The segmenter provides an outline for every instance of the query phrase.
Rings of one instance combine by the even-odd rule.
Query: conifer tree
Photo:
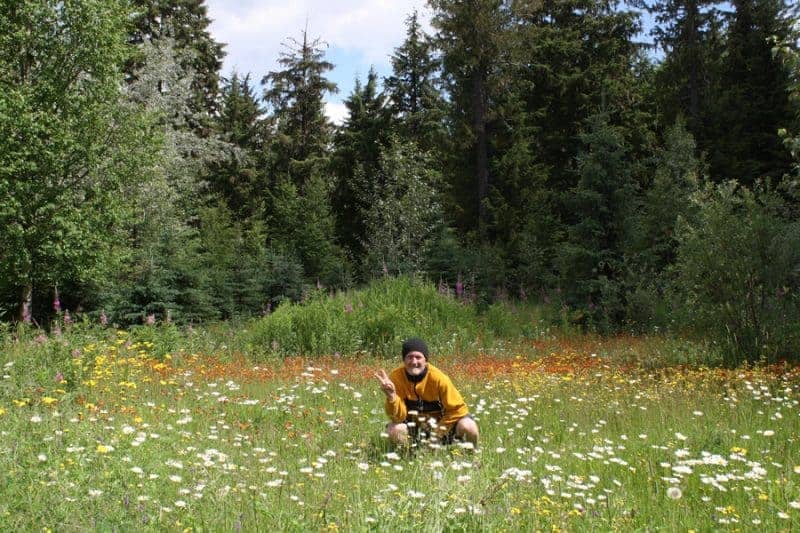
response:
[[[141,183],[131,184],[128,194],[136,213],[130,228],[133,250],[113,290],[106,295],[108,307],[114,318],[127,323],[136,322],[151,314],[162,320],[169,314],[178,321],[199,320],[220,316],[214,304],[210,275],[204,260],[202,244],[197,226],[200,209],[205,202],[205,172],[212,162],[226,162],[236,148],[213,135],[204,135],[189,126],[206,113],[193,111],[192,72],[181,66],[180,55],[172,39],[163,38],[139,44],[139,56],[143,61],[125,88],[125,95],[130,101],[142,106],[157,119],[163,141],[154,166]]]
[[[333,64],[324,59],[323,43],[319,38],[309,42],[307,31],[303,31],[301,42],[291,38],[283,44],[286,49],[281,55],[279,62],[283,70],[271,72],[262,78],[264,101],[270,106],[275,125],[276,135],[271,147],[272,162],[269,167],[270,174],[289,174],[301,191],[310,175],[325,168],[333,128],[324,112],[324,98],[328,94],[337,92],[336,84],[325,78],[326,73],[333,69]]]
[[[263,111],[250,80],[250,74],[242,76],[234,72],[229,80],[224,80],[219,113],[215,120],[217,129],[222,138],[238,149],[231,159],[212,163],[209,168],[208,181],[211,191],[222,197],[230,209],[241,218],[248,219],[254,216],[263,215],[264,197],[266,193],[263,168],[264,160],[263,150],[267,139],[268,129],[267,121],[263,116]]]
[[[729,24],[724,54],[715,88],[713,140],[708,147],[711,178],[718,180],[735,179],[748,185],[760,178],[769,177],[780,179],[791,167],[790,157],[777,134],[779,128],[786,126],[786,118],[794,116],[788,93],[790,80],[789,74],[779,58],[773,56],[771,38],[783,39],[789,34],[789,23],[784,17],[785,3],[781,0],[733,0],[734,9]]]
[[[433,46],[430,38],[421,28],[416,10],[406,20],[406,39],[400,47],[396,48],[391,58],[392,74],[383,80],[393,116],[397,121],[397,129],[405,139],[416,142],[421,147],[429,149],[442,145],[444,130],[445,106],[439,87],[440,83],[438,76],[440,64],[433,54]]]
[[[206,119],[216,113],[219,94],[219,74],[224,56],[223,45],[214,40],[209,31],[211,21],[208,16],[208,9],[204,0],[132,0],[135,10],[133,21],[134,28],[131,37],[131,42],[137,46],[146,41],[168,38],[172,39],[182,68],[187,72],[193,72],[192,89],[193,96],[190,108],[194,114],[200,113],[204,120],[204,124],[192,124],[192,127],[204,129],[210,127]],[[129,73],[133,75],[134,70],[141,67],[141,58],[129,68]]]
[[[590,116],[587,122],[587,131],[580,136],[584,146],[577,160],[578,184],[565,195],[565,204],[572,215],[568,220],[568,239],[560,248],[557,263],[569,303],[592,312],[602,311],[602,319],[612,318],[619,309],[618,302],[607,301],[614,296],[608,292],[621,275],[621,246],[624,235],[624,224],[627,206],[636,191],[627,160],[629,150],[622,127],[611,124],[609,114],[602,110]]]
[[[371,179],[361,176],[371,182],[361,214],[365,226],[363,267],[365,279],[381,276],[388,272],[394,274],[414,274],[423,273],[433,246],[443,227],[443,216],[438,191],[439,173],[433,169],[429,154],[419,151],[416,144],[394,139],[380,155],[376,174]]]
[[[450,173],[453,177],[452,189],[462,215],[458,221],[463,228],[478,232],[482,239],[487,239],[488,218],[487,203],[491,180],[490,143],[490,124],[494,117],[494,99],[498,91],[502,53],[506,48],[504,42],[508,20],[507,3],[501,0],[432,0],[428,3],[434,8],[433,24],[437,31],[435,37],[436,45],[442,52],[443,74],[452,104],[451,117],[454,135]]]
[[[580,141],[591,116],[604,108],[608,125],[622,136],[629,152],[645,156],[648,151],[651,119],[645,113],[636,68],[638,52],[633,40],[638,25],[633,13],[612,9],[611,3],[580,0],[564,2],[522,3],[512,5],[505,42],[507,46],[503,56],[502,90],[493,99],[495,119],[492,126],[492,180],[488,205],[491,238],[505,246],[512,290],[538,288],[555,283],[553,259],[561,241],[569,237],[567,229],[574,221],[574,208],[563,201],[578,184],[581,174],[574,170],[578,156],[585,148]],[[631,156],[624,160],[624,171],[632,177],[640,173],[629,166],[639,158]]]
[[[268,147],[266,170],[269,181],[268,222],[273,246],[301,260],[307,277],[313,280],[339,285],[344,279],[344,256],[335,241],[335,223],[331,209],[331,196],[334,184],[330,176],[330,155],[329,148],[333,128],[324,112],[324,96],[337,90],[336,85],[324,76],[334,66],[324,59],[323,43],[318,39],[309,42],[307,31],[304,30],[301,42],[290,38],[279,60],[284,70],[271,72],[263,77],[264,99],[271,108],[274,133]]]
[[[342,244],[357,258],[363,253],[362,244],[365,237],[364,221],[361,216],[371,197],[372,189],[378,185],[379,176],[378,167],[380,154],[388,146],[391,133],[391,120],[390,111],[386,105],[386,98],[378,90],[376,72],[371,68],[364,85],[357,79],[352,94],[344,101],[349,113],[335,137],[335,148],[332,158],[332,168],[336,176],[336,188],[334,192],[333,204],[337,217],[337,233]]]
[[[709,119],[707,108],[710,102],[710,85],[715,63],[718,59],[720,14],[717,8],[720,3],[713,0],[657,0],[650,3],[641,3],[656,20],[651,32],[656,44],[665,54],[663,63],[659,67],[655,83],[658,88],[656,95],[660,103],[663,121],[668,124],[673,124],[680,114],[686,117],[688,129],[696,136],[706,137]]]

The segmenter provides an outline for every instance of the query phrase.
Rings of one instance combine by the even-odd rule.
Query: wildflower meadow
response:
[[[394,449],[386,443],[383,398],[372,373],[399,364],[399,359],[373,356],[265,357],[256,362],[219,346],[216,353],[160,352],[157,342],[138,340],[128,331],[105,329],[80,339],[42,335],[5,341],[0,386],[0,465],[3,475],[0,521],[1,530],[343,531],[614,530],[796,530],[800,521],[800,449],[798,445],[800,372],[792,366],[728,369],[697,366],[647,367],[629,354],[653,349],[639,339],[559,338],[491,353],[435,354],[434,363],[449,373],[465,397],[482,433],[478,448],[422,442],[408,449]]]

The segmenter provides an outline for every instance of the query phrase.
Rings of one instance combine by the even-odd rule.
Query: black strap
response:
[[[443,407],[440,401],[430,401],[407,399],[405,401],[407,411],[416,411],[420,414],[443,414]]]

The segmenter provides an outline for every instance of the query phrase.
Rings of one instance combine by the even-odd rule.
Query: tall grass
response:
[[[362,290],[337,293],[333,296],[321,291],[311,294],[301,303],[283,305],[270,315],[247,325],[249,332],[245,337],[251,351],[272,355],[372,354],[382,356],[395,355],[402,339],[411,336],[418,336],[426,339],[434,352],[447,353],[473,352],[501,337],[518,334],[519,328],[509,309],[494,305],[484,317],[479,315],[474,306],[438,292],[434,286],[406,277],[383,279]]]

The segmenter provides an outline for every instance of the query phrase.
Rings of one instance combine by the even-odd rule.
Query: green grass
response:
[[[436,362],[453,376],[482,428],[481,446],[476,452],[459,447],[392,450],[383,437],[382,395],[369,372],[395,363],[369,356],[313,359],[270,358],[255,363],[222,354],[163,353],[150,341],[129,341],[132,335],[107,332],[108,338],[79,347],[64,338],[21,341],[4,353],[0,424],[0,469],[3,473],[0,524],[2,530],[229,530],[482,531],[583,530],[702,531],[726,529],[792,530],[798,526],[800,499],[798,398],[800,385],[797,374],[764,370],[747,371],[647,369],[621,357],[621,344],[597,338],[557,349],[542,358],[510,354],[500,356],[442,355]],[[70,376],[67,383],[56,383],[53,378],[58,371]],[[680,499],[667,496],[678,488]]]
[[[119,331],[82,324],[69,326],[59,338],[26,329],[0,331],[0,529],[4,531],[185,531],[336,531],[461,531],[612,530],[635,531],[797,530],[800,525],[800,377],[795,367],[708,369],[723,358],[707,344],[660,335],[601,337],[551,327],[547,310],[533,305],[497,304],[479,313],[473,307],[408,279],[386,280],[364,291],[333,295],[312,294],[303,305],[284,306],[268,317],[245,323],[186,328],[169,324]],[[411,334],[426,337],[433,349],[433,362],[451,374],[481,428],[481,444],[477,451],[455,446],[440,448],[424,443],[410,450],[392,450],[384,436],[383,397],[371,373],[397,365],[399,340]]]

